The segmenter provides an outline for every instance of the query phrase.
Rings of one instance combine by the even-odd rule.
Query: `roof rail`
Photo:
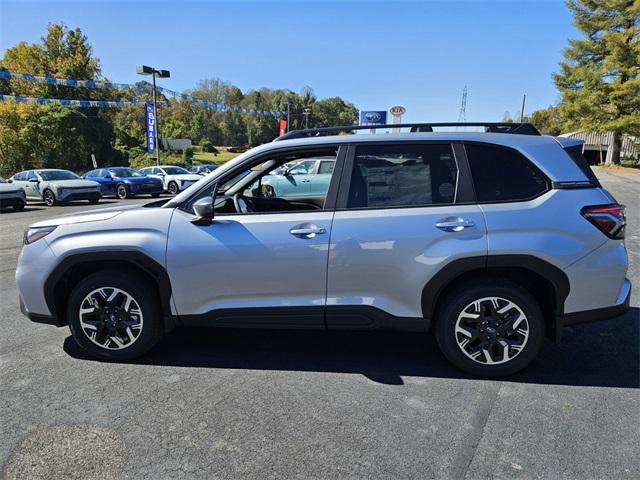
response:
[[[323,136],[342,133],[353,133],[354,130],[369,130],[401,128],[410,128],[412,133],[417,132],[433,132],[433,127],[485,127],[485,132],[496,133],[504,133],[530,135],[540,135],[539,131],[530,123],[498,122],[441,122],[439,123],[416,123],[373,125],[351,125],[332,127],[328,127],[309,129],[293,130],[275,139],[274,141],[308,137]]]

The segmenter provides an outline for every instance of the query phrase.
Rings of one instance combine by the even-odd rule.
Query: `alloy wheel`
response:
[[[85,335],[95,344],[109,350],[119,350],[131,346],[140,336],[143,326],[143,315],[140,305],[133,296],[121,289],[113,287],[102,287],[92,291],[86,295],[80,305],[79,314],[80,326]]]
[[[44,198],[43,198],[46,205],[50,207],[54,205],[55,203],[55,197],[53,193],[49,190],[48,190],[44,192]]]
[[[476,362],[485,365],[503,364],[512,360],[524,349],[529,337],[529,323],[522,309],[512,301],[499,297],[485,297],[474,301],[465,307],[458,317],[455,326],[455,335],[457,344],[464,354]]]
[[[119,199],[126,199],[127,197],[127,190],[125,186],[123,185],[119,185],[116,190],[116,194]]]
[[[171,182],[168,186],[168,192],[173,195],[177,194],[179,190],[178,187],[178,186],[175,182]]]

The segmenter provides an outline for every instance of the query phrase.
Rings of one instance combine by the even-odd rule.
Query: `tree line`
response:
[[[20,170],[31,168],[66,168],[77,171],[91,169],[91,154],[95,154],[101,165],[125,165],[130,162],[140,165],[146,157],[145,112],[144,106],[130,106],[118,108],[85,108],[55,105],[41,105],[0,101],[0,175],[6,176]],[[158,99],[160,135],[167,138],[189,138],[197,145],[254,146],[273,140],[278,134],[278,117],[227,111],[215,111],[192,101],[165,96],[159,93]],[[263,88],[244,92],[235,85],[217,78],[201,80],[188,94],[194,97],[248,109],[290,111],[290,128],[316,127],[351,124],[357,121],[358,112],[355,106],[339,97],[318,99],[310,86],[299,92],[282,89]],[[71,29],[62,23],[51,23],[39,42],[31,44],[23,41],[5,51],[0,61],[0,70],[44,76],[98,81],[103,80],[100,63],[86,37],[79,28]],[[12,79],[0,79],[0,94],[46,98],[124,101],[129,100],[150,101],[152,97],[151,84],[141,81],[132,89],[83,88]]]

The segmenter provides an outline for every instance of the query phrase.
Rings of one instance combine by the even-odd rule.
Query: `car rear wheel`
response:
[[[43,192],[43,200],[45,204],[49,207],[51,207],[55,205],[57,201],[55,195],[51,190],[48,189]]]
[[[152,193],[151,196],[153,198],[158,198],[160,195],[160,193]]]
[[[442,300],[436,319],[435,332],[438,343],[445,357],[460,369],[472,374],[489,377],[498,377],[512,374],[527,366],[536,356],[541,346],[544,332],[544,324],[542,312],[535,298],[522,288],[514,283],[498,278],[482,278],[464,284],[447,294]]]
[[[158,342],[163,334],[161,310],[153,293],[154,289],[144,277],[134,272],[115,270],[110,269],[97,272],[86,277],[74,287],[69,298],[67,313],[70,329],[73,337],[80,347],[93,357],[104,360],[123,361],[134,359],[144,354]]]
[[[128,198],[129,194],[127,189],[125,185],[121,184],[117,186],[116,190],[116,194],[117,198],[122,199],[124,199]]]
[[[168,192],[172,195],[176,195],[179,191],[179,187],[177,183],[173,181],[168,184]]]

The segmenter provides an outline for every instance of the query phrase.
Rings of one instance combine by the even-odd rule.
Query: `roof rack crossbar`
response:
[[[401,128],[411,128],[411,132],[432,132],[433,128],[446,127],[484,127],[486,132],[497,133],[504,133],[530,135],[540,135],[539,131],[530,123],[502,122],[439,122],[437,123],[415,123],[372,125],[350,125],[307,129],[293,130],[275,139],[276,141],[289,139],[328,135],[342,133],[350,133],[355,130],[369,130]]]

